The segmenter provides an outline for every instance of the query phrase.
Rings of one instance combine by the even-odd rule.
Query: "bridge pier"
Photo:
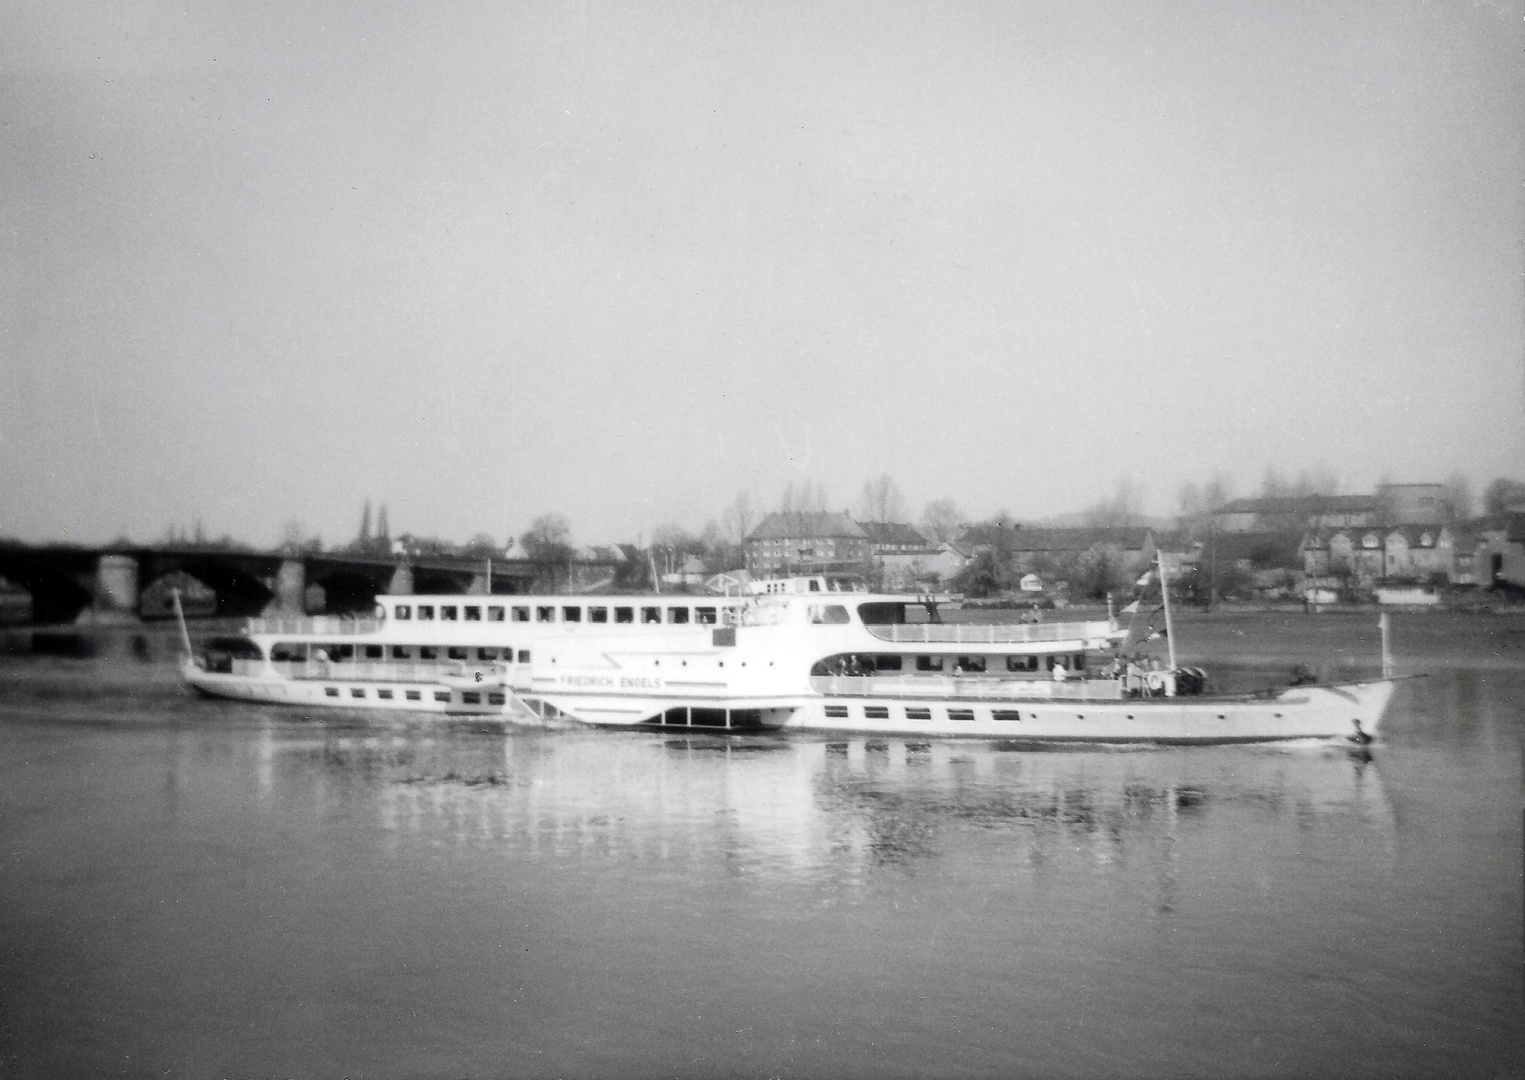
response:
[[[306,613],[306,565],[299,559],[283,559],[278,567],[273,584],[274,598],[265,608],[264,615],[302,615]]]
[[[135,557],[121,554],[101,554],[97,560],[92,600],[87,609],[89,622],[133,623],[139,621],[139,563]]]

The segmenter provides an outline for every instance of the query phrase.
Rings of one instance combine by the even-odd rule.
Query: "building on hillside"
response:
[[[1412,524],[1392,527],[1384,536],[1384,577],[1391,581],[1429,582],[1449,579],[1452,568],[1452,535],[1447,527],[1430,524]]]
[[[1485,539],[1484,565],[1479,567],[1480,585],[1491,589],[1502,585],[1517,589],[1525,589],[1525,511],[1512,509],[1483,534]]]
[[[1280,531],[1257,531],[1253,532],[1230,532],[1213,536],[1198,548],[1195,555],[1196,568],[1204,583],[1212,583],[1218,595],[1223,596],[1252,592],[1264,596],[1291,596],[1300,592],[1306,571],[1300,536]]]
[[[957,542],[973,562],[988,561],[982,589],[1018,590],[1023,576],[1036,574],[1047,592],[1094,596],[1116,590],[1126,590],[1155,558],[1158,538],[1150,528],[1104,527],[1050,528],[988,523],[968,526]]]
[[[1243,498],[1234,500],[1212,511],[1217,531],[1232,533],[1255,532],[1302,532],[1306,530],[1366,526],[1378,523],[1380,516],[1379,499],[1373,495],[1313,495],[1265,498]]]
[[[1446,522],[1447,509],[1443,485],[1431,483],[1389,483],[1378,486],[1376,497],[1385,523],[1405,523],[1419,525],[1438,525]]]
[[[182,611],[187,618],[211,617],[217,613],[217,594],[212,588],[188,573],[176,570],[159,578],[142,590],[139,599],[139,616],[145,619],[166,619],[176,617],[174,594],[178,591]]]
[[[1309,532],[1300,543],[1305,573],[1311,578],[1340,578],[1357,587],[1368,588],[1378,582],[1437,583],[1465,586],[1485,584],[1490,532],[1470,525],[1405,524],[1386,528],[1347,529]]]
[[[875,522],[857,522],[869,540],[871,573],[878,586],[888,591],[903,592],[933,588],[951,581],[963,568],[968,559],[953,545],[938,542],[907,523]]]
[[[964,539],[974,541],[976,553],[983,549],[1011,555],[1022,572],[1041,572],[1077,558],[1080,554],[1094,549],[1115,551],[1120,554],[1129,573],[1136,569],[1140,572],[1154,559],[1158,544],[1154,531],[1149,528],[1112,527],[1030,528],[1025,526],[1006,531],[1006,536],[975,532],[981,527],[973,527]]]
[[[843,570],[866,572],[870,564],[870,541],[864,530],[845,513],[825,511],[790,511],[770,513],[745,539],[746,569],[755,577]]]
[[[1463,524],[1454,526],[1452,544],[1452,564],[1450,572],[1450,583],[1457,586],[1477,586],[1483,583],[1484,572],[1488,565],[1489,546],[1485,530],[1471,525]]]

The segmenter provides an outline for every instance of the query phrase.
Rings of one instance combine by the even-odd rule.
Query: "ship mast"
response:
[[[1168,581],[1164,564],[1162,551],[1157,548],[1157,560],[1160,578],[1166,625],[1166,634],[1168,650],[1169,670],[1174,671],[1177,665],[1175,646],[1175,640],[1169,596]]]

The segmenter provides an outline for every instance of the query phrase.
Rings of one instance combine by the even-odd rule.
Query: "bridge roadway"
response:
[[[30,594],[30,622],[35,625],[93,622],[126,622],[169,615],[168,585],[188,575],[201,585],[187,614],[235,618],[264,614],[353,613],[371,611],[375,594],[508,594],[533,592],[543,569],[527,560],[492,560],[490,582],[486,559],[437,556],[375,556],[340,553],[297,554],[191,547],[28,545],[0,542],[0,577]],[[575,586],[591,588],[614,577],[615,564],[579,560],[571,568]],[[23,607],[14,603],[7,605],[13,612]]]

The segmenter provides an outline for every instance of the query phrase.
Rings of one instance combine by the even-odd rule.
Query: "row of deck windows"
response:
[[[442,658],[450,660],[466,660],[516,662],[526,664],[531,663],[531,651],[527,649],[515,650],[512,646],[494,647],[441,646],[423,645],[394,645],[389,647],[377,644],[363,646],[365,660],[437,660]],[[356,645],[349,643],[318,644],[312,647],[312,658],[340,662],[356,658]],[[281,643],[271,649],[271,660],[278,662],[304,662],[308,657],[300,646]]]
[[[462,704],[481,704],[483,695],[478,691],[461,691],[458,698]],[[486,696],[488,705],[502,705],[506,703],[506,694],[502,692],[488,692]],[[433,701],[448,703],[452,696],[450,691],[432,691]],[[381,700],[394,700],[394,689],[383,688],[375,691],[376,697]],[[422,691],[410,689],[403,692],[405,700],[416,701],[422,700]],[[351,687],[350,697],[356,699],[364,699],[368,696],[365,687]],[[341,697],[341,688],[334,686],[325,687],[326,697]]]
[[[618,606],[548,605],[485,605],[486,622],[528,622],[533,621],[543,623],[557,622],[606,624],[612,621],[618,624],[634,624],[637,620],[637,610],[641,624],[689,624],[717,624],[721,610],[714,606],[666,606],[655,606]],[[484,605],[395,604],[393,608],[394,619],[430,621],[483,621]],[[725,609],[728,619],[734,617],[735,607]]]
[[[944,710],[946,720],[953,722],[972,722],[976,719],[975,710],[967,708],[948,708]],[[911,721],[932,721],[934,711],[929,707],[908,707],[903,708],[904,718]],[[1023,718],[1019,709],[992,709],[989,714],[992,720],[1006,722],[1018,722]],[[890,716],[890,706],[865,706],[861,709],[865,720],[888,720]],[[850,715],[849,705],[825,705],[825,714],[828,718],[847,719]],[[1032,714],[1032,718],[1036,719],[1036,714]]]
[[[818,662],[812,675],[867,675],[879,672],[899,672],[910,657],[894,654],[863,655],[843,654]],[[916,671],[931,673],[949,671],[956,674],[980,674],[989,671],[989,662],[999,658],[982,655],[946,657],[939,655],[918,655],[914,657]],[[1086,670],[1087,659],[1084,653],[1070,654],[1050,654],[1041,657],[1037,654],[1009,655],[1005,657],[1005,671],[1016,673],[1030,673],[1039,671],[1041,660],[1046,662],[1046,670],[1051,672],[1062,663],[1070,673]]]

